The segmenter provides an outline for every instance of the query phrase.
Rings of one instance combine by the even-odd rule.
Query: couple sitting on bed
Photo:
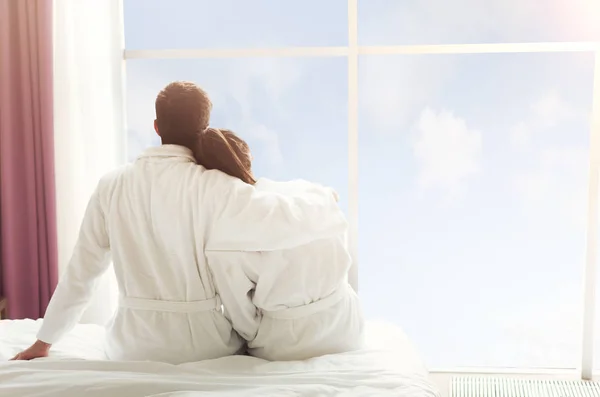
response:
[[[193,83],[175,82],[163,89],[157,97],[155,129],[163,145],[146,150],[135,162],[110,173],[101,179],[88,204],[72,259],[51,300],[36,342],[13,359],[26,360],[47,356],[51,347],[76,325],[94,291],[95,282],[108,270],[112,256],[120,294],[119,306],[107,330],[105,349],[107,357],[114,360],[151,360],[177,364],[221,357],[245,352],[268,360],[297,360],[358,349],[362,346],[363,320],[357,296],[347,283],[347,275],[351,262],[345,239],[347,223],[337,203],[337,194],[331,189],[304,181],[277,182],[253,177],[249,146],[232,132],[208,127],[212,104],[206,93]]]

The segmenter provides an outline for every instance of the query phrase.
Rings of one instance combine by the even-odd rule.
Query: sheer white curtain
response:
[[[57,215],[59,257],[59,270],[62,274],[69,260],[78,235],[80,225],[88,200],[100,177],[123,162],[125,158],[125,123],[123,109],[123,49],[122,8],[120,0],[54,0],[54,44],[55,132]],[[98,292],[81,322],[104,324],[110,318],[116,305],[116,282],[112,271],[99,283]]]

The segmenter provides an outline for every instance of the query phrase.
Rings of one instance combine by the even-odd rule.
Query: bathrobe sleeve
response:
[[[313,241],[332,237],[345,232],[347,228],[347,223],[343,213],[337,203],[337,195],[333,189],[304,181],[292,181],[294,188],[286,192],[262,190],[219,172],[217,181],[212,184],[215,203],[211,217],[212,225],[208,230],[205,251],[267,251],[287,249],[307,244]]]
[[[260,259],[260,253],[208,252],[207,258],[218,294],[223,304],[225,317],[230,321],[235,331],[244,339],[249,342],[255,338],[261,321],[261,314],[252,301],[255,285],[256,275],[245,266],[245,259]]]
[[[51,344],[55,343],[78,323],[94,292],[97,281],[104,272],[110,267],[110,251],[109,240],[103,212],[99,198],[99,189],[96,189],[89,202],[82,223],[78,239],[70,262],[53,295],[45,314],[42,326],[37,336],[39,340]]]

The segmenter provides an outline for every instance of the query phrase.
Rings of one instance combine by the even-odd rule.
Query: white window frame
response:
[[[577,370],[578,376],[584,379],[592,379],[594,348],[594,330],[597,252],[599,234],[598,215],[600,151],[600,42],[492,43],[484,44],[417,45],[377,46],[359,46],[358,41],[358,0],[348,0],[348,46],[229,49],[192,49],[130,50],[123,48],[123,67],[129,59],[183,59],[265,57],[346,57],[348,62],[348,193],[349,206],[348,217],[350,226],[349,241],[353,262],[349,279],[353,287],[358,291],[358,174],[358,55],[430,54],[535,53],[564,52],[589,52],[595,54],[592,122],[590,132],[590,145],[587,238],[586,260],[584,265],[582,347],[580,366]],[[488,369],[484,370],[489,373],[546,373],[547,370],[508,369],[504,368]],[[482,368],[452,368],[434,370],[433,372],[481,373]],[[573,370],[564,370],[566,374]]]

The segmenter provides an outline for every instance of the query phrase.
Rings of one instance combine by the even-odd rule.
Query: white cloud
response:
[[[525,148],[530,144],[534,136],[550,128],[552,128],[564,122],[569,121],[582,116],[583,112],[578,111],[568,103],[562,99],[560,95],[555,91],[549,91],[535,102],[531,105],[529,118],[516,124],[510,129],[509,134],[511,144],[517,148]]]
[[[480,132],[469,128],[464,120],[456,116],[452,112],[445,110],[437,112],[427,108],[422,111],[414,128],[415,132],[413,143],[413,153],[420,167],[419,176],[419,185],[423,188],[440,188],[446,190],[451,195],[459,193],[464,181],[481,171],[482,136]]]
[[[588,165],[588,149],[584,147],[543,148],[536,159],[536,165],[532,168],[521,173],[515,177],[514,185],[518,193],[531,210],[531,215],[541,214],[544,218],[549,215],[553,217],[558,216],[573,226],[584,227],[586,219],[586,212]]]
[[[293,85],[297,84],[302,75],[302,70],[296,61],[280,60],[276,62],[259,59],[238,63],[231,64],[226,76],[226,82],[220,82],[219,86],[210,92],[211,95],[215,94],[215,102],[228,95],[232,96],[240,105],[242,116],[239,126],[241,134],[261,143],[262,149],[267,157],[268,163],[272,166],[282,166],[284,163],[278,136],[276,132],[255,119],[252,111],[253,89],[260,87],[264,88],[266,100],[274,113],[280,114],[288,110],[283,108],[281,98]]]
[[[568,118],[575,113],[573,110],[559,95],[555,90],[547,93],[535,103],[533,104],[532,109],[534,116],[539,119],[539,121],[543,127],[550,127],[562,120]]]
[[[444,63],[432,62],[432,58],[420,56],[402,56],[401,63],[395,56],[370,56],[362,59],[360,66],[360,84],[359,91],[360,109],[365,111],[365,115],[369,118],[369,124],[375,126],[376,130],[371,133],[394,133],[401,128],[405,128],[415,114],[424,107],[440,88],[447,77],[453,73],[453,60],[449,58],[444,58]]]
[[[523,148],[529,145],[531,141],[532,135],[532,131],[528,123],[524,122],[519,122],[510,129],[509,134],[510,142],[514,147]]]
[[[301,79],[303,71],[299,63],[292,60],[279,59],[274,62],[272,59],[245,59],[228,64],[227,70],[218,73],[207,88],[210,94],[216,98],[229,95],[235,98],[242,106],[242,110],[246,115],[250,115],[252,97],[253,91],[260,87],[264,90],[270,105],[274,106],[274,111],[280,110],[279,106],[281,97],[285,93]]]
[[[390,37],[398,37],[401,41],[417,42],[421,44],[427,44],[440,41],[450,34],[454,37],[462,38],[465,42],[471,41],[473,36],[493,29],[495,23],[494,12],[495,5],[489,1],[484,2],[477,0],[455,0],[451,1],[427,0],[421,0],[414,2],[398,2],[396,7],[391,7],[388,13],[381,15],[379,23],[370,25],[374,31],[367,30],[362,33],[366,43],[373,44],[380,44],[380,38],[389,40]]]
[[[244,130],[246,134],[261,142],[263,146],[264,153],[267,157],[268,164],[275,165],[281,166],[284,162],[283,155],[280,148],[278,134],[274,131],[261,124],[256,124]]]
[[[566,101],[555,91],[548,91],[530,106],[528,119],[515,124],[510,131],[510,142],[515,148],[520,149],[533,165],[515,175],[513,183],[517,193],[530,210],[527,212],[532,216],[550,217],[566,222],[571,226],[580,228],[585,226],[589,149],[583,145],[557,146],[549,146],[544,136],[550,129],[587,119],[588,115],[586,111],[576,108]],[[567,128],[564,133],[569,133]]]

